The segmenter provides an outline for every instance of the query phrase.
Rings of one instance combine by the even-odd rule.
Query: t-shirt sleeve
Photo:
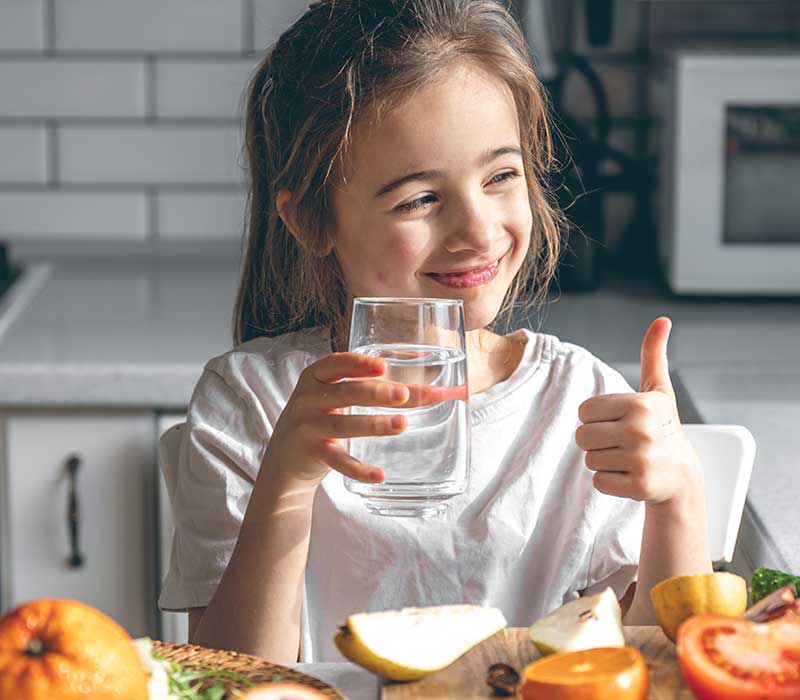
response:
[[[232,554],[249,499],[272,428],[270,420],[257,399],[242,381],[242,386],[208,365],[196,385],[189,407],[186,424],[182,428],[177,455],[166,455],[162,445],[162,463],[174,524],[174,534],[168,570],[163,582],[159,603],[160,609],[178,611],[207,605],[216,589]]]

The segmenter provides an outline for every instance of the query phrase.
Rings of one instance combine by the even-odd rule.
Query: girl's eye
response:
[[[513,171],[506,171],[495,176],[490,180],[490,184],[493,184],[506,181],[513,179],[517,177],[517,173]]]
[[[408,212],[425,207],[437,199],[432,195],[425,195],[407,203],[400,205],[396,208],[397,211]]]

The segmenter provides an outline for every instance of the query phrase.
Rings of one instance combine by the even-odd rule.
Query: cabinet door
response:
[[[6,423],[6,502],[8,506],[5,561],[7,589],[4,593],[4,604],[11,606],[39,597],[66,597],[84,601],[114,618],[133,636],[156,634],[155,580],[157,572],[155,537],[155,421],[152,414],[102,415],[74,414],[8,416]],[[77,503],[77,537],[72,537],[68,514],[73,481]],[[68,463],[78,464],[74,480],[69,477]]]
[[[161,574],[161,582],[167,574],[171,553],[174,531],[174,524],[171,507],[162,471],[160,470],[159,485],[159,534]],[[188,613],[161,611],[161,640],[167,642],[184,643],[188,642]],[[158,421],[158,432],[159,436],[176,424],[185,422],[186,416],[181,414],[162,415]]]

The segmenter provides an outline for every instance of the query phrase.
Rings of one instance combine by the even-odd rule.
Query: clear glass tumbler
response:
[[[348,442],[349,453],[359,461],[385,468],[387,480],[377,485],[344,478],[347,490],[362,496],[367,510],[380,515],[415,517],[445,513],[450,498],[464,492],[468,482],[470,459],[470,426],[463,304],[460,300],[428,298],[373,298],[359,297],[354,300],[349,343],[349,351],[385,358],[388,368],[383,379],[404,383],[410,388],[410,398],[401,408],[351,407],[350,414],[400,414],[406,416],[406,429],[399,435],[351,438]]]

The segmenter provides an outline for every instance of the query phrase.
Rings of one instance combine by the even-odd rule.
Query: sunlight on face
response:
[[[444,77],[408,98],[396,109],[390,110],[377,126],[357,128],[345,172],[345,182],[333,191],[333,245],[350,296],[395,296],[459,298],[464,301],[467,331],[484,327],[496,316],[509,285],[524,258],[530,239],[532,215],[524,173],[516,108],[512,94],[502,81],[465,62],[448,69]]]

